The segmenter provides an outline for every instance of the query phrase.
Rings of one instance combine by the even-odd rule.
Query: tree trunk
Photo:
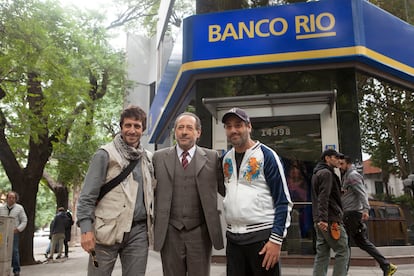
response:
[[[384,168],[386,167],[382,168],[382,178],[383,184],[385,188],[385,191],[386,199],[388,199],[390,195],[389,191],[389,187],[388,183],[389,181],[389,177],[388,168]]]
[[[27,175],[25,175],[22,182],[13,183],[13,190],[19,194],[19,201],[23,206],[25,210],[28,220],[26,229],[20,234],[20,242],[19,247],[20,259],[21,265],[30,265],[35,263],[33,252],[33,239],[35,227],[36,198],[37,193],[38,189],[38,185],[39,181],[33,180]]]
[[[409,111],[407,112],[406,113],[406,128],[407,152],[407,156],[409,168],[409,173],[413,174],[414,172],[414,158],[413,137],[413,114]],[[411,91],[407,90],[405,93],[405,97],[406,99],[407,105],[411,105],[412,98]],[[407,107],[407,110],[409,110],[409,107]],[[404,179],[407,176],[403,176]]]
[[[72,216],[75,222],[71,230],[71,244],[74,244],[79,242],[80,240],[80,229],[77,225],[76,222],[77,212],[77,208],[76,210],[78,200],[80,195],[81,189],[81,185],[77,185],[73,187],[72,192],[72,200],[70,206],[71,206],[70,209],[72,213]]]
[[[59,185],[55,187],[54,187],[53,191],[56,197],[56,208],[63,207],[66,209],[68,209],[69,202],[69,194],[67,186]]]
[[[41,84],[36,73],[28,73],[28,94],[27,99],[31,110],[39,122],[43,123],[44,128],[35,135],[36,139],[30,135],[27,163],[26,167],[22,169],[7,140],[5,129],[5,119],[0,112],[0,160],[14,190],[20,195],[19,201],[23,206],[28,218],[27,228],[20,234],[20,260],[22,265],[29,265],[35,263],[33,255],[33,240],[35,224],[36,201],[38,186],[45,166],[52,152],[52,143],[48,136],[47,119],[43,113],[43,97]]]
[[[46,182],[47,182],[47,186],[52,190],[55,195],[56,201],[56,212],[59,207],[63,207],[68,210],[69,204],[69,192],[67,187],[63,183],[59,181],[55,181],[54,179],[48,172],[44,171],[43,173],[43,177]]]

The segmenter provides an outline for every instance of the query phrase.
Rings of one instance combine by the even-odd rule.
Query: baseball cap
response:
[[[336,151],[337,150],[332,149],[328,149],[324,151],[323,151],[321,155],[321,160],[324,160],[326,156],[335,156],[339,158],[343,155]]]
[[[232,108],[225,113],[222,118],[222,122],[225,123],[225,122],[230,115],[234,115],[238,117],[242,120],[247,123],[250,123],[250,119],[246,112],[242,109],[235,107],[233,108]]]

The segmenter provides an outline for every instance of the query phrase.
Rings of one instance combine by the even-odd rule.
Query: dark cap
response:
[[[240,108],[234,107],[225,113],[222,118],[222,122],[225,123],[225,122],[229,116],[234,115],[238,117],[242,120],[247,123],[250,123],[250,119],[246,112]]]
[[[344,155],[341,155],[343,154],[337,152],[336,150],[332,149],[328,149],[324,151],[323,151],[321,155],[321,160],[325,160],[325,157],[328,156],[335,156],[339,158]]]

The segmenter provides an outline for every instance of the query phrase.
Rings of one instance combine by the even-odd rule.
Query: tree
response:
[[[413,24],[414,22],[414,1],[410,0],[370,0],[370,2],[394,15],[411,24]]]
[[[44,170],[55,149],[64,152],[62,144],[69,146],[71,139],[79,133],[85,142],[94,135],[94,116],[108,91],[122,100],[122,89],[126,87],[124,68],[122,66],[123,56],[111,50],[107,43],[106,29],[102,26],[100,18],[87,16],[79,11],[73,12],[61,10],[57,1],[21,0],[0,2],[0,31],[2,39],[0,43],[0,161],[13,189],[19,193],[21,202],[28,214],[28,225],[21,238],[20,246],[25,249],[21,251],[22,264],[34,264],[33,251],[33,237],[35,221],[36,197],[40,180],[44,177]],[[58,204],[67,204],[67,192],[62,193],[66,199],[57,198]]]
[[[413,159],[412,115],[414,112],[414,106],[412,102],[413,92],[390,84],[372,77],[359,76],[358,83],[360,94],[360,115],[363,150],[371,155],[372,163],[381,168],[383,173],[383,180],[388,196],[388,179],[390,173],[396,174],[405,179],[412,171]]]

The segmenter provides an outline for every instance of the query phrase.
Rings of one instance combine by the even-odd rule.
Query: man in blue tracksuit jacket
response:
[[[290,213],[293,205],[291,201],[282,164],[279,157],[272,149],[257,141],[253,141],[250,136],[252,127],[248,116],[245,111],[239,108],[233,108],[223,115],[223,121],[227,137],[233,146],[223,157],[224,184],[226,189],[225,197],[223,202],[225,218],[227,223],[227,230],[226,234],[227,240],[226,254],[227,258],[227,276],[254,275],[280,275],[279,259],[281,246],[291,221]]]

